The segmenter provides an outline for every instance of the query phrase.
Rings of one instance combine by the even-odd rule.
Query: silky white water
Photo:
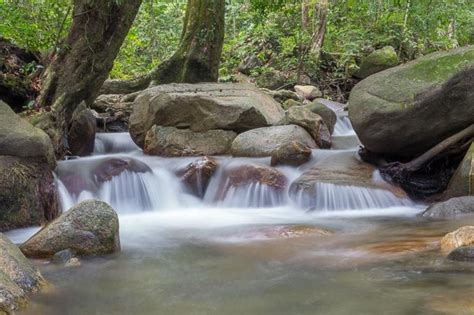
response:
[[[436,251],[436,239],[461,223],[454,221],[440,223],[423,221],[415,216],[424,206],[386,190],[321,182],[315,182],[316,198],[302,195],[290,199],[289,184],[314,165],[341,155],[356,155],[357,140],[348,120],[343,115],[338,119],[334,139],[336,150],[314,150],[311,161],[299,167],[277,167],[288,179],[287,188],[279,189],[260,183],[232,186],[226,171],[247,164],[270,165],[270,158],[244,158],[216,157],[219,165],[202,198],[191,195],[177,173],[198,158],[166,158],[145,156],[133,143],[128,134],[98,134],[94,156],[59,162],[56,174],[58,189],[64,211],[84,199],[96,198],[108,202],[119,214],[122,252],[111,256],[81,259],[81,267],[67,268],[39,260],[38,265],[45,276],[54,286],[54,291],[34,294],[32,304],[19,314],[35,315],[130,314],[305,314],[353,315],[380,314],[398,315],[415,314],[427,315],[440,314],[439,309],[451,300],[465,302],[465,296],[473,287],[469,277],[473,271],[470,267],[456,265],[440,258]],[[109,178],[104,171],[113,161],[127,160],[136,167]],[[21,243],[38,229],[30,228],[7,233],[14,242]],[[331,235],[323,236],[310,233],[312,228],[330,231]],[[374,171],[373,180],[381,181],[379,174]]]

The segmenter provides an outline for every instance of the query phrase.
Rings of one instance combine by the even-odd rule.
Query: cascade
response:
[[[264,208],[288,207],[297,211],[310,209],[314,211],[377,209],[396,207],[410,207],[414,205],[409,199],[399,197],[389,191],[368,187],[337,185],[331,183],[317,182],[314,187],[317,197],[309,197],[301,192],[297,193],[296,198],[289,199],[288,186],[284,189],[276,189],[262,182],[254,181],[237,185],[233,185],[226,176],[226,171],[237,165],[251,165],[269,166],[269,158],[244,158],[218,157],[219,168],[211,179],[202,199],[192,196],[175,173],[197,158],[166,158],[145,156],[134,143],[128,133],[116,133],[104,134],[97,134],[94,156],[59,162],[56,176],[59,193],[63,209],[67,209],[82,200],[93,198],[102,200],[110,204],[121,214],[192,208]],[[335,111],[338,116],[334,134],[334,141],[341,139],[350,139],[341,142],[337,149],[329,150],[314,150],[311,161],[298,168],[290,167],[278,167],[278,170],[288,179],[288,185],[304,171],[319,161],[341,152],[353,152],[358,148],[353,145],[358,141],[346,114],[336,109]],[[126,169],[101,179],[102,169],[108,169],[110,160],[116,159],[130,161],[147,169],[147,171],[136,171],[132,169]]]

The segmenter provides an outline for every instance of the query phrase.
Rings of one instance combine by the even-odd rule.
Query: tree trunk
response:
[[[311,52],[318,55],[318,57],[324,41],[326,30],[327,21],[328,7],[328,0],[321,0],[318,5],[317,4],[315,10],[317,13],[318,19],[317,24],[314,31],[312,39]]]
[[[184,21],[182,35],[180,44],[177,50],[172,57],[165,61],[148,74],[131,80],[107,80],[104,84],[101,91],[102,94],[126,94],[141,90],[152,84],[152,85],[172,83],[183,83],[216,82],[218,78],[218,72],[224,37],[225,0],[188,0]]]
[[[89,104],[94,100],[113,66],[113,63],[137,13],[142,0],[74,0],[73,21],[71,28],[60,52],[52,58],[52,61],[43,75],[43,85],[41,93],[38,99],[39,104],[45,108],[51,108],[55,114],[57,127],[61,135],[61,143],[55,145],[67,150],[68,146],[67,137],[72,115],[77,106],[84,101]]]

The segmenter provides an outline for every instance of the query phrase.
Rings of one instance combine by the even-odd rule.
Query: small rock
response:
[[[324,123],[327,127],[331,135],[333,134],[335,125],[337,121],[337,116],[335,112],[326,106],[325,106],[323,102],[319,101],[321,99],[317,99],[311,103],[304,106],[304,108],[305,108],[318,115],[323,119]]]
[[[464,226],[453,232],[446,234],[441,240],[441,250],[445,255],[460,247],[474,245],[474,226]]]
[[[449,253],[448,258],[448,259],[458,261],[469,261],[474,262],[474,245],[469,245],[471,246],[462,246],[457,248]]]
[[[287,110],[292,107],[296,106],[300,106],[303,104],[298,101],[291,99],[289,99],[284,102],[283,101],[282,108],[286,110]]]
[[[358,78],[362,79],[366,78],[371,75],[395,66],[399,63],[399,60],[396,52],[394,48],[390,46],[387,46],[383,48],[376,50],[370,54],[363,60],[359,70],[354,75]]]
[[[75,256],[75,252],[69,249],[64,249],[66,250],[62,250],[54,254],[52,261],[55,264],[65,264]]]
[[[301,127],[296,125],[285,125],[283,126],[276,126],[260,128],[255,129],[239,134],[233,142],[231,151],[233,156],[252,157],[259,157],[270,156],[282,146],[289,144],[291,144],[294,140],[310,148],[317,148],[316,143],[307,131]]]
[[[296,85],[294,88],[297,94],[304,99],[310,100],[311,101],[319,97],[323,97],[321,91],[317,87],[309,85],[304,85],[306,86],[300,85]]]
[[[289,108],[286,114],[285,122],[303,127],[313,138],[318,146],[318,147],[323,148],[330,148],[332,143],[331,142],[331,135],[329,130],[320,116],[312,112],[304,107],[298,106],[293,107]]]
[[[277,169],[262,165],[252,164],[248,164],[237,167],[232,168],[225,171],[225,176],[230,186],[236,187],[253,183],[257,183],[265,185],[273,188],[278,190],[282,190],[288,185],[288,180],[286,176]]]
[[[86,200],[72,207],[55,220],[43,228],[20,246],[21,251],[28,257],[37,258],[47,258],[51,257],[56,253],[65,249],[69,249],[81,256],[110,254],[120,250],[119,229],[119,223],[117,214],[107,203],[94,200]]]
[[[74,257],[72,258],[65,263],[65,267],[77,267],[81,265],[81,263],[79,259],[80,258]]]
[[[240,64],[239,63],[238,70],[242,73],[248,75],[250,75],[251,70],[262,65],[262,61],[255,55],[253,54],[244,58]]]
[[[297,141],[292,141],[294,142],[284,144],[272,153],[271,160],[271,166],[284,165],[299,166],[309,161],[311,157],[312,153],[311,148],[306,145],[302,143]]]
[[[283,90],[285,89],[279,90],[269,90],[264,88],[260,89],[267,94],[271,96],[277,101],[282,104],[290,100],[292,100],[297,102],[301,101],[299,97],[296,93],[289,90]]]
[[[181,177],[182,180],[190,191],[195,195],[202,198],[204,195],[210,180],[212,176],[215,172],[218,166],[217,160],[207,156],[205,156],[189,164],[183,169],[177,172],[177,176]]]
[[[256,78],[256,85],[261,88],[264,88],[272,90],[276,90],[282,87],[286,84],[286,78],[281,72],[277,71],[271,71],[263,73],[261,75]]]

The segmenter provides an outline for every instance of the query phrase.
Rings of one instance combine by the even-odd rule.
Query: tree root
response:
[[[404,189],[413,197],[418,198],[422,198],[442,192],[447,186],[451,177],[454,173],[457,167],[474,138],[474,124],[471,125],[459,132],[447,138],[439,143],[423,154],[410,161],[404,163],[399,161],[388,162],[382,157],[363,149],[359,151],[361,158],[367,162],[376,165],[380,170],[382,177],[400,186]]]

